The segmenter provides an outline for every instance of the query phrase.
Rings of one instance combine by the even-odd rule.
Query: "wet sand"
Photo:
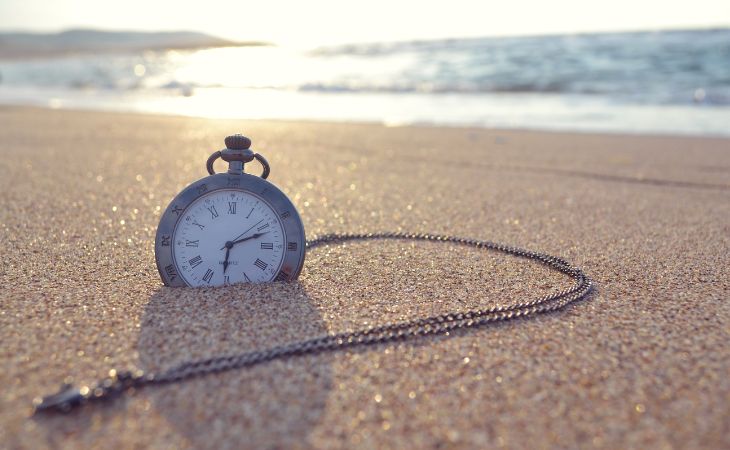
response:
[[[730,141],[721,139],[583,134],[417,127],[388,128],[377,125],[222,120],[2,107],[0,111],[0,232],[3,262],[0,272],[0,442],[6,448],[548,448],[728,448],[730,340]],[[536,264],[496,254],[433,243],[387,242],[353,243],[312,250],[298,283],[196,290],[163,288],[155,267],[153,241],[159,216],[177,191],[205,174],[205,160],[232,132],[244,132],[272,165],[270,180],[288,194],[302,214],[308,237],[329,232],[401,230],[450,234],[508,243],[565,257],[588,272],[598,284],[593,296],[558,313],[430,338],[268,363],[252,368],[139,391],[107,404],[60,416],[30,417],[32,398],[55,390],[66,375],[89,384],[112,368],[160,370],[186,360],[264,348],[322,334],[538,297],[565,288],[570,281]]]

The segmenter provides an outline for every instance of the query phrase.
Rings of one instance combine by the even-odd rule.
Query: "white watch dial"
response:
[[[284,258],[286,236],[278,215],[267,202],[258,196],[246,191],[234,189],[221,189],[213,191],[198,198],[187,207],[176,225],[172,239],[174,261],[179,273],[189,286],[217,286],[245,282],[269,282],[276,277]]]

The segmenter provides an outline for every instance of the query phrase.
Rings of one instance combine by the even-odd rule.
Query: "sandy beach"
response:
[[[730,414],[730,139],[584,134],[427,127],[385,127],[380,125],[228,120],[0,107],[0,239],[3,259],[0,282],[0,448],[553,448],[729,448]],[[591,297],[558,313],[430,338],[281,361],[128,394],[108,404],[85,408],[67,415],[32,417],[32,398],[55,391],[67,375],[82,383],[93,383],[111,368],[160,370],[188,360],[263,348],[329,333],[538,297],[567,287],[570,281],[536,264],[496,254],[434,243],[388,242],[351,243],[312,250],[298,282],[213,289],[164,289],[155,266],[153,243],[159,217],[177,191],[205,175],[206,157],[223,147],[224,136],[244,132],[271,164],[271,180],[294,201],[310,237],[329,232],[400,231],[443,233],[502,242],[565,257],[592,276],[598,287]]]

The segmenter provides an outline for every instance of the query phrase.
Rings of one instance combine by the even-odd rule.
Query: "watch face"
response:
[[[230,189],[221,189],[203,195],[190,204],[183,213],[174,230],[172,238],[173,259],[180,275],[189,286],[216,286],[244,282],[268,282],[275,278],[283,261],[285,249],[286,235],[277,213],[264,199],[250,192]]]
[[[238,283],[255,283],[292,280],[298,276],[303,265],[305,250],[304,230],[300,217],[290,200],[274,185],[256,176],[245,174],[240,175],[218,174],[200,180],[184,189],[170,204],[160,220],[155,243],[155,251],[158,269],[164,283],[169,286],[220,286]]]

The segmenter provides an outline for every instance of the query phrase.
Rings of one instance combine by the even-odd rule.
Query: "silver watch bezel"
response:
[[[257,176],[246,174],[236,174],[220,173],[203,178],[186,187],[172,200],[161,217],[155,240],[155,258],[159,274],[164,284],[171,287],[189,287],[178,271],[173,255],[173,247],[172,238],[178,222],[183,216],[185,211],[195,200],[214,191],[224,189],[245,191],[264,199],[276,212],[284,230],[287,241],[281,266],[273,281],[292,281],[298,277],[303,267],[305,257],[306,245],[304,228],[301,218],[293,204],[285,194],[273,184]],[[290,250],[294,246],[297,250]]]

